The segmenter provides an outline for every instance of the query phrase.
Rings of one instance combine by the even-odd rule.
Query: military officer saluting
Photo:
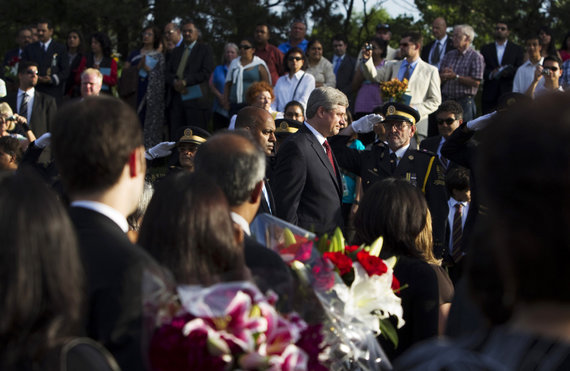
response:
[[[415,150],[409,144],[416,131],[416,124],[420,117],[419,113],[413,108],[407,105],[399,103],[387,103],[382,107],[383,122],[379,115],[368,115],[356,121],[350,126],[342,130],[335,138],[331,138],[330,143],[340,167],[356,174],[361,177],[364,191],[373,183],[390,177],[406,179],[415,186],[421,189],[427,200],[433,221],[434,252],[437,257],[441,257],[445,238],[445,220],[448,210],[444,171],[437,160],[437,154],[424,150]],[[385,133],[385,138],[380,138],[370,150],[360,151],[346,147],[347,140],[354,132],[361,133],[371,132],[376,125],[382,125]]]

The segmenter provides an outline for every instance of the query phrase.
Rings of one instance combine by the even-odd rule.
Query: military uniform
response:
[[[397,163],[391,154],[388,145],[382,142],[375,143],[370,150],[360,151],[346,147],[349,136],[338,136],[328,139],[339,164],[342,168],[354,173],[362,178],[364,193],[374,183],[390,177],[405,179],[422,191],[426,198],[432,217],[433,225],[434,253],[438,259],[442,257],[445,239],[446,223],[448,212],[448,198],[445,183],[445,173],[435,153],[425,150],[415,150],[411,145]],[[399,107],[404,105],[395,104]],[[408,110],[412,109],[406,106]]]

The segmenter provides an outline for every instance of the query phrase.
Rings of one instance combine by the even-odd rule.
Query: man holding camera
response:
[[[545,57],[542,65],[537,65],[535,70],[534,79],[528,90],[526,92],[527,95],[533,98],[552,92],[562,92],[563,90],[559,84],[559,80],[562,75],[561,62],[557,56],[548,56]],[[544,79],[544,85],[538,86],[541,79]]]

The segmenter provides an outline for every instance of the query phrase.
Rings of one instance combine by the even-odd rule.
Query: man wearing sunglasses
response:
[[[435,113],[434,113],[439,135],[427,138],[420,143],[420,149],[424,149],[437,154],[441,165],[446,173],[449,168],[455,165],[448,159],[441,155],[441,149],[443,145],[449,137],[463,122],[463,111],[461,105],[451,99],[443,102]]]
[[[562,93],[563,89],[559,84],[559,80],[562,75],[561,62],[557,56],[549,56],[545,57],[542,65],[537,65],[535,70],[534,79],[526,94],[533,98],[546,94],[558,91]],[[541,79],[544,79],[544,85],[538,86]]]
[[[53,97],[47,94],[39,92],[36,88],[39,74],[38,63],[27,61],[21,61],[18,67],[18,75],[19,87],[17,93],[9,93],[4,100],[9,104],[13,111],[26,118],[29,125],[34,134],[38,137],[50,130],[50,126],[57,109],[56,101]]]

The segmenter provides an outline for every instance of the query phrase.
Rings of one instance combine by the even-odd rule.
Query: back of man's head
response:
[[[52,133],[52,144],[55,161],[63,182],[68,192],[74,194],[106,191],[118,181],[125,166],[130,161],[133,150],[143,145],[142,133],[137,115],[129,106],[120,100],[110,97],[90,97],[80,101],[74,102],[66,105],[59,110],[54,121],[57,123]]]
[[[268,115],[270,116],[269,112],[261,108],[252,106],[246,106],[239,111],[237,115],[235,125],[236,129],[251,128],[255,128],[262,125]]]
[[[250,197],[257,184],[264,179],[266,162],[264,153],[247,131],[238,131],[232,132],[226,131],[215,134],[205,143],[200,146],[196,154],[194,162],[196,171],[210,175],[223,190],[231,207],[240,205],[246,202]]]

